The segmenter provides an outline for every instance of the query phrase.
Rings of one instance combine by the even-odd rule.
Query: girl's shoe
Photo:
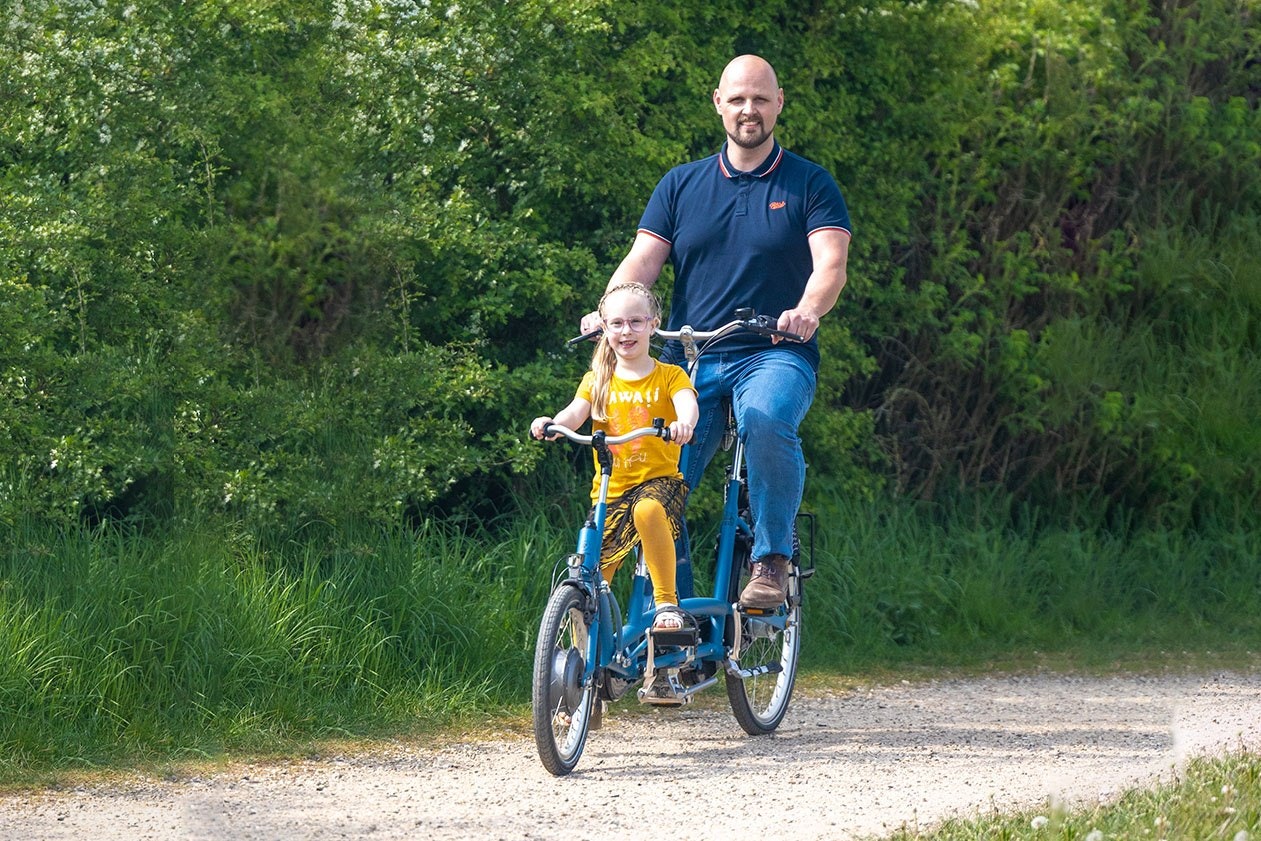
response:
[[[691,617],[676,605],[668,604],[661,604],[656,609],[652,628],[653,632],[662,632],[669,633],[681,631],[691,623]]]

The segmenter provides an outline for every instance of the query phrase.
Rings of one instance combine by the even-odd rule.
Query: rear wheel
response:
[[[541,622],[535,652],[532,701],[534,735],[540,759],[549,772],[557,776],[568,775],[577,764],[582,753],[590,726],[596,693],[593,679],[583,682],[589,628],[584,620],[583,605],[585,598],[576,587],[562,586],[553,591]]]
[[[741,650],[735,655],[742,670],[766,668],[766,672],[743,678],[726,673],[726,688],[733,714],[743,729],[750,735],[763,735],[776,730],[786,714],[794,685],[801,640],[801,581],[795,565],[789,575],[786,622],[781,630],[761,617],[741,615]]]

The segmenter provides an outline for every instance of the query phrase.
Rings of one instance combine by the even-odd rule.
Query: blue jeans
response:
[[[773,553],[791,557],[793,527],[804,489],[805,465],[798,429],[813,400],[818,377],[808,361],[793,351],[778,348],[748,352],[714,353],[702,356],[692,378],[698,393],[700,416],[692,441],[683,450],[683,473],[689,488],[695,488],[722,441],[726,421],[725,400],[731,400],[744,450],[748,471],[751,514],[756,525],[753,557],[757,560]],[[681,599],[695,595],[686,527],[676,546],[679,561],[677,588]]]

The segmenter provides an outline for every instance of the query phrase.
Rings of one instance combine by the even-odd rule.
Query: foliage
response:
[[[1106,502],[1181,526],[1213,506],[1256,512],[1258,466],[1253,449],[1230,450],[1234,473],[1220,469],[1224,441],[1171,432],[1210,424],[1209,404],[1230,419],[1252,414],[1257,402],[1256,274],[1248,257],[1261,203],[1258,149],[1258,26],[1248,4],[1047,3],[1015,0],[976,9],[977,37],[962,43],[973,69],[971,94],[939,101],[939,124],[953,140],[931,151],[931,176],[922,182],[919,213],[901,255],[907,273],[893,289],[896,301],[875,292],[866,304],[876,317],[897,316],[882,340],[875,380],[862,386],[902,488],[928,499],[960,487],[1001,486],[1025,499],[1088,498],[1103,487]],[[1178,310],[1173,347],[1158,347],[1180,285],[1168,282],[1170,272],[1198,287],[1192,307]],[[1227,399],[1200,371],[1230,370],[1237,387]],[[1249,435],[1246,425],[1226,434],[1236,444]]]
[[[884,484],[925,499],[976,487],[1001,487],[1027,501],[1105,493],[1107,504],[1177,525],[1227,506],[1248,517],[1257,508],[1258,303],[1254,252],[1260,199],[1258,25],[1248,3],[1146,4],[1011,0],[982,4],[763,0],[754,14],[731,0],[688,6],[549,0],[471,7],[360,0],[178,4],[28,0],[5,12],[0,89],[11,106],[0,118],[0,421],[11,434],[0,445],[0,518],[33,508],[55,521],[168,518],[174,510],[219,510],[292,523],[362,514],[390,524],[431,511],[487,513],[502,505],[542,455],[519,441],[525,418],[563,402],[584,360],[557,352],[623,252],[648,191],[669,165],[712,152],[721,138],[707,99],[717,71],[733,53],[757,50],[777,64],[787,95],[780,139],[835,172],[855,213],[850,286],[821,334],[827,362],[804,434],[813,471],[870,500]]]
[[[787,98],[779,139],[835,172],[855,217],[849,285],[820,333],[825,362],[803,437],[811,466],[810,503],[820,515],[820,574],[811,581],[808,657],[818,666],[986,656],[1005,647],[1255,640],[1261,468],[1261,115],[1261,28],[1252,2],[780,0],[616,4],[608,0],[530,0],[474,5],[388,0],[207,0],[19,0],[0,11],[0,602],[0,753],[13,765],[262,743],[277,737],[399,726],[522,698],[532,621],[589,469],[588,460],[523,441],[527,418],[564,404],[587,360],[561,348],[627,248],[647,195],[668,166],[714,152],[722,138],[708,95],[730,56],[757,51],[777,65]]]
[[[569,550],[586,510],[577,476],[570,497],[556,500],[532,486],[521,503],[529,513],[468,531],[436,518],[385,528],[369,519],[316,522],[283,533],[269,520],[250,524],[226,514],[147,534],[106,524],[91,530],[66,530],[27,517],[0,529],[0,780],[21,779],[35,770],[107,765],[226,752],[288,750],[316,739],[397,735],[522,708],[528,693],[534,636],[556,563]],[[1218,522],[1193,535],[1141,528],[1126,539],[1109,535],[1085,515],[1070,527],[1049,527],[1033,512],[1009,511],[985,498],[953,510],[890,499],[861,502],[840,491],[811,501],[821,523],[814,559],[818,570],[806,589],[804,666],[856,674],[923,663],[981,668],[1000,655],[1026,664],[1049,652],[1072,662],[1140,663],[1153,652],[1212,649],[1254,663],[1261,634],[1261,594],[1254,585],[1261,534]],[[699,555],[699,572],[713,569],[708,557]]]
[[[120,761],[140,756],[270,748],[285,741],[354,732],[366,735],[447,724],[520,691],[521,655],[530,645],[528,607],[541,599],[546,580],[522,574],[540,547],[525,540],[501,550],[432,524],[386,531],[352,528],[336,531],[316,525],[275,547],[234,522],[204,522],[175,536],[143,539],[116,529],[71,535],[27,521],[3,531],[5,551],[0,556],[0,705],[0,779],[10,779],[26,768]]]

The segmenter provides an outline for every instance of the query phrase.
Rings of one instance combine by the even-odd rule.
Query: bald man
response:
[[[761,57],[746,54],[730,61],[711,97],[727,137],[717,154],[673,168],[657,185],[642,216],[633,245],[609,281],[608,288],[631,281],[652,287],[668,259],[673,265],[675,278],[668,329],[714,330],[731,320],[737,307],[776,317],[778,329],[804,337],[804,343],[784,342],[748,334],[736,335],[707,352],[692,375],[700,402],[700,421],[684,456],[686,483],[694,489],[722,439],[725,421],[724,401],[731,400],[746,450],[752,516],[756,525],[752,574],[739,599],[746,607],[775,608],[784,602],[793,551],[793,527],[804,489],[805,463],[797,430],[813,399],[820,359],[816,334],[821,319],[833,308],[844,285],[851,230],[847,206],[833,177],[822,167],[780,147],[773,132],[786,100],[773,67]],[[679,548],[679,595],[692,596],[691,554],[684,537]],[[682,350],[672,342],[662,359],[682,364]],[[583,332],[599,327],[598,313],[583,317]]]

